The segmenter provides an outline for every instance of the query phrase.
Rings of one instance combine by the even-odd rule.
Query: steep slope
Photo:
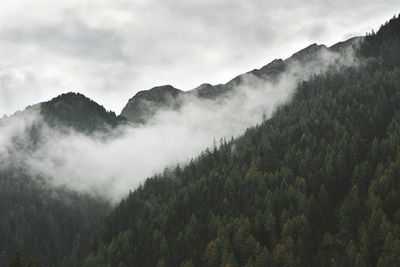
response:
[[[247,85],[248,81],[247,76],[252,75],[263,80],[276,81],[280,76],[283,73],[295,64],[301,65],[317,59],[323,53],[328,51],[331,52],[345,53],[347,50],[357,46],[363,37],[355,37],[345,41],[334,45],[328,48],[323,45],[313,44],[299,51],[286,60],[277,59],[259,69],[255,69],[251,71],[236,77],[227,83],[223,84],[213,85],[205,83],[194,89],[186,92],[175,88],[169,85],[155,87],[149,90],[141,91],[131,98],[123,109],[121,115],[127,118],[129,122],[143,124],[150,120],[158,111],[166,109],[178,109],[181,105],[185,96],[193,96],[205,99],[217,100],[226,97],[236,88]]]
[[[393,53],[394,58],[385,55],[397,48],[399,43],[398,28],[400,17],[396,17],[382,27],[378,33],[368,35],[358,54],[366,61],[363,66],[331,71],[300,84],[291,103],[280,108],[271,119],[247,131],[242,137],[227,143],[223,141],[218,149],[205,152],[183,169],[178,167],[146,180],[145,184],[130,194],[107,218],[100,245],[87,257],[84,266],[317,266],[396,266],[400,259],[400,149],[400,69],[398,53]]]

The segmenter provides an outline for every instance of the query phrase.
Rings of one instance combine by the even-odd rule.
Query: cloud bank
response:
[[[1,135],[0,140],[0,163],[13,165],[25,168],[33,175],[46,176],[54,186],[64,186],[77,191],[102,196],[114,202],[118,201],[131,190],[135,189],[145,178],[162,171],[164,167],[179,163],[184,164],[191,158],[195,157],[205,148],[213,146],[213,142],[223,137],[227,139],[241,135],[246,129],[262,121],[263,116],[269,118],[278,106],[289,101],[298,83],[303,80],[307,80],[310,76],[324,72],[331,66],[340,67],[358,64],[350,52],[343,56],[322,48],[315,59],[304,64],[297,62],[291,62],[287,70],[274,82],[265,80],[250,74],[243,76],[243,83],[237,85],[229,96],[219,100],[201,99],[192,95],[184,97],[182,107],[177,110],[160,110],[149,123],[138,127],[126,125],[115,130],[119,133],[106,139],[101,135],[87,135],[73,131],[61,132],[47,126],[40,117],[37,106],[1,121],[0,126]],[[34,146],[25,131],[37,125],[42,137],[40,143]]]

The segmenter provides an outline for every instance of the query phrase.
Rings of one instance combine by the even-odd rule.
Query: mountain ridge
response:
[[[286,59],[275,59],[258,69],[254,69],[245,73],[238,75],[224,84],[219,84],[213,85],[208,83],[204,83],[190,90],[186,91],[181,90],[170,85],[162,85],[153,87],[147,90],[141,90],[131,97],[118,116],[112,111],[108,111],[101,105],[80,93],[67,92],[57,96],[48,101],[41,102],[35,105],[28,106],[26,110],[39,107],[40,113],[50,125],[71,127],[79,131],[89,133],[99,130],[103,131],[108,128],[112,128],[127,122],[138,125],[147,123],[161,109],[176,110],[180,108],[183,102],[183,97],[190,96],[214,100],[225,96],[237,86],[243,83],[244,75],[253,75],[256,77],[272,81],[276,80],[293,62],[304,62],[314,57],[320,52],[324,50],[328,51],[341,52],[360,43],[364,37],[357,36],[328,47],[314,43],[296,52]]]
[[[244,76],[249,74],[264,79],[273,81],[277,79],[279,75],[285,71],[289,65],[295,62],[303,63],[316,57],[322,50],[341,53],[348,49],[357,45],[365,38],[357,36],[344,41],[340,42],[328,47],[314,43],[296,52],[291,56],[285,60],[279,59],[275,59],[261,68],[252,70],[248,72],[239,75],[224,84],[212,85],[208,83],[204,83],[199,86],[187,91],[180,90],[170,85],[158,86],[145,90],[140,91],[132,97],[121,111],[121,116],[126,117],[128,121],[135,123],[144,124],[158,111],[162,109],[178,109],[182,103],[182,97],[191,95],[206,99],[213,99],[222,97],[233,90],[233,88],[243,83]],[[173,87],[174,93],[170,94]]]

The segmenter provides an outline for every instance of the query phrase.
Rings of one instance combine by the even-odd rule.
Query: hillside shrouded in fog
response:
[[[187,166],[179,167],[146,180],[145,184],[130,194],[106,217],[104,228],[98,242],[84,262],[84,266],[317,266],[397,266],[400,259],[400,81],[400,16],[392,19],[377,32],[367,35],[356,54],[363,64],[331,69],[298,84],[290,102],[279,107],[277,111],[260,125],[247,129],[245,134],[229,142],[223,142],[219,148],[204,152]]]
[[[295,8],[288,0],[271,3],[234,1],[230,3],[203,1],[196,3],[143,1],[129,2],[119,0],[112,3],[67,1],[27,3],[19,0],[6,5],[0,2],[0,113],[10,114],[0,118],[0,266],[332,266],[396,266],[400,260],[400,171],[399,155],[400,95],[400,15],[378,27],[397,8],[398,2],[374,3],[349,1],[317,5],[308,1]]]
[[[179,107],[171,108],[169,104],[154,103],[146,101],[140,106],[149,116],[145,124],[132,123],[100,109],[96,110],[97,104],[88,100],[83,95],[66,94],[10,117],[4,122],[2,147],[12,151],[11,156],[5,158],[28,169],[31,173],[48,177],[56,185],[66,185],[69,189],[101,196],[117,202],[128,193],[127,189],[134,189],[147,177],[162,171],[165,166],[172,167],[178,163],[184,164],[203,150],[218,145],[222,138],[229,140],[242,134],[244,130],[270,117],[277,107],[290,99],[298,82],[331,69],[359,64],[353,54],[353,47],[359,43],[355,40],[350,42],[339,52],[315,45],[308,47],[284,62],[277,71],[275,64],[267,69],[278,72],[273,75],[268,73],[261,75],[262,71],[255,71],[239,76],[227,84],[223,94],[211,97],[200,97],[197,92],[179,95],[176,99],[166,99],[165,102],[179,102]],[[33,132],[38,136],[33,147],[30,129],[33,125],[41,125]],[[157,110],[149,112],[146,106],[153,105]],[[142,113],[135,109],[136,114]],[[18,142],[14,142],[17,136]]]

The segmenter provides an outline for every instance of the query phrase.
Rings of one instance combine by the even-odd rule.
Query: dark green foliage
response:
[[[400,20],[399,15],[394,17],[388,22],[382,26],[376,34],[373,32],[367,35],[365,43],[360,51],[362,55],[369,57],[374,57],[379,59],[379,63],[386,68],[393,68],[400,65]]]
[[[388,60],[385,47],[396,47],[399,41],[399,17],[384,25],[378,33],[369,35],[360,49],[365,65],[339,70],[332,70],[299,85],[291,103],[279,108],[272,118],[247,131],[242,137],[228,142],[222,141],[220,147],[211,151],[207,150],[186,166],[148,179],[117,206],[105,220],[105,228],[98,244],[84,262],[84,266],[189,266],[394,266],[400,261],[400,106],[400,49],[390,54],[394,58]]]
[[[17,251],[15,256],[11,262],[8,266],[13,267],[38,267],[39,265],[40,264],[36,262],[36,263],[31,260],[27,261],[27,263],[25,264],[23,264],[23,260],[22,260],[18,251]],[[5,264],[2,266],[6,266]]]
[[[2,167],[0,173],[0,266],[8,266],[14,257],[13,266],[26,266],[25,261],[32,258],[31,264],[38,261],[40,266],[78,266],[85,253],[88,244],[94,235],[100,229],[101,223],[110,205],[99,199],[73,192],[65,188],[54,189],[39,177],[33,177],[20,170]],[[16,251],[22,252],[23,262],[20,258]]]
[[[40,108],[41,114],[47,123],[55,127],[71,127],[79,131],[90,133],[96,130],[107,130],[116,126],[125,121],[124,117],[116,116],[114,112],[106,111],[104,107],[100,105],[81,94],[77,93],[65,93],[47,102],[40,103]]]

